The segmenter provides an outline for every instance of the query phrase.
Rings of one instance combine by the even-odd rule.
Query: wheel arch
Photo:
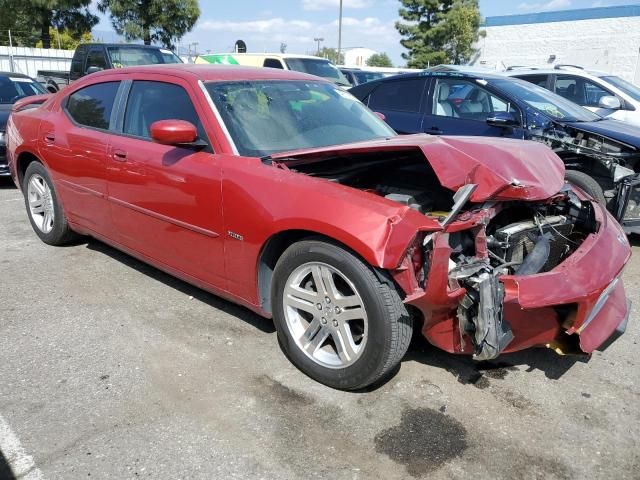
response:
[[[271,286],[273,278],[273,272],[278,261],[287,248],[298,242],[311,237],[333,244],[347,251],[356,256],[366,264],[371,266],[376,273],[384,282],[391,282],[390,276],[384,275],[384,266],[372,258],[373,251],[363,252],[359,251],[348,245],[338,239],[321,232],[303,229],[290,229],[280,231],[269,237],[262,246],[258,259],[257,270],[257,282],[258,298],[264,312],[270,314],[272,313],[271,296]]]
[[[25,150],[19,153],[16,159],[16,173],[20,188],[22,189],[22,185],[24,180],[24,176],[29,165],[33,162],[38,162],[42,164],[46,167],[46,164],[42,160],[42,159],[33,153]]]

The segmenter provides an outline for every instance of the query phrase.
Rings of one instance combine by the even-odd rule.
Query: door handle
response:
[[[436,127],[430,127],[432,128],[426,128],[424,133],[435,134],[437,135],[445,133],[442,130]]]
[[[47,133],[49,134],[45,134],[44,138],[45,142],[49,143],[53,143],[55,140],[55,135],[52,133]]]
[[[112,156],[114,160],[121,162],[126,162],[127,158],[127,154],[125,151],[119,150],[114,150]]]

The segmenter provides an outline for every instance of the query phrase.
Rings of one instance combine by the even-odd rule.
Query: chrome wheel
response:
[[[51,191],[48,184],[42,176],[38,174],[33,174],[29,181],[27,191],[27,198],[31,217],[37,228],[45,234],[51,232],[54,226],[55,213],[54,210],[54,204]]]
[[[368,329],[368,321],[363,299],[351,281],[337,269],[327,264],[316,262],[310,262],[299,266],[288,276],[283,297],[283,304],[286,324],[291,335],[300,350],[319,365],[330,368],[344,368],[354,363],[361,355],[366,345]]]

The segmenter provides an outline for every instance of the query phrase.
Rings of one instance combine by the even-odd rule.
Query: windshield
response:
[[[30,78],[5,76],[0,76],[0,104],[11,104],[22,98],[30,96],[49,93],[41,85]]]
[[[382,72],[360,71],[354,71],[350,72],[357,80],[358,85],[379,79],[386,77]]]
[[[343,86],[351,86],[351,85],[343,74],[337,67],[327,60],[308,58],[286,58],[285,61],[289,69],[325,78]]]
[[[587,122],[601,120],[602,117],[560,96],[534,84],[520,80],[512,79],[500,79],[496,80],[491,80],[491,84],[512,97],[518,99],[555,120],[570,122]]]
[[[127,46],[123,47],[116,46],[107,48],[108,53],[114,68],[122,68],[130,66],[146,65],[183,63],[182,60],[169,50],[163,49],[136,47]]]
[[[207,89],[240,154],[244,156],[260,157],[279,152],[357,142],[393,136],[396,136],[392,129],[350,94],[330,83],[297,81],[237,81],[237,82],[206,83]]]
[[[640,87],[637,86],[619,77],[615,76],[606,76],[602,77],[599,77],[613,85],[637,101],[640,101]]]

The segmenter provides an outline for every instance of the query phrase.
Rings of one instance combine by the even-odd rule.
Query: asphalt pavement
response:
[[[0,183],[0,479],[150,478],[157,479],[362,479],[441,478],[543,479],[593,478],[640,479],[640,373],[638,356],[640,335],[640,246],[625,271],[624,280],[634,306],[627,333],[603,353],[596,353],[589,361],[576,357],[561,357],[548,350],[538,349],[504,356],[488,364],[475,364],[471,359],[442,353],[417,337],[396,375],[378,388],[356,393],[336,392],[309,379],[291,365],[279,348],[272,322],[167,275],[93,239],[60,249],[42,244],[29,225],[20,193],[6,180]]]

